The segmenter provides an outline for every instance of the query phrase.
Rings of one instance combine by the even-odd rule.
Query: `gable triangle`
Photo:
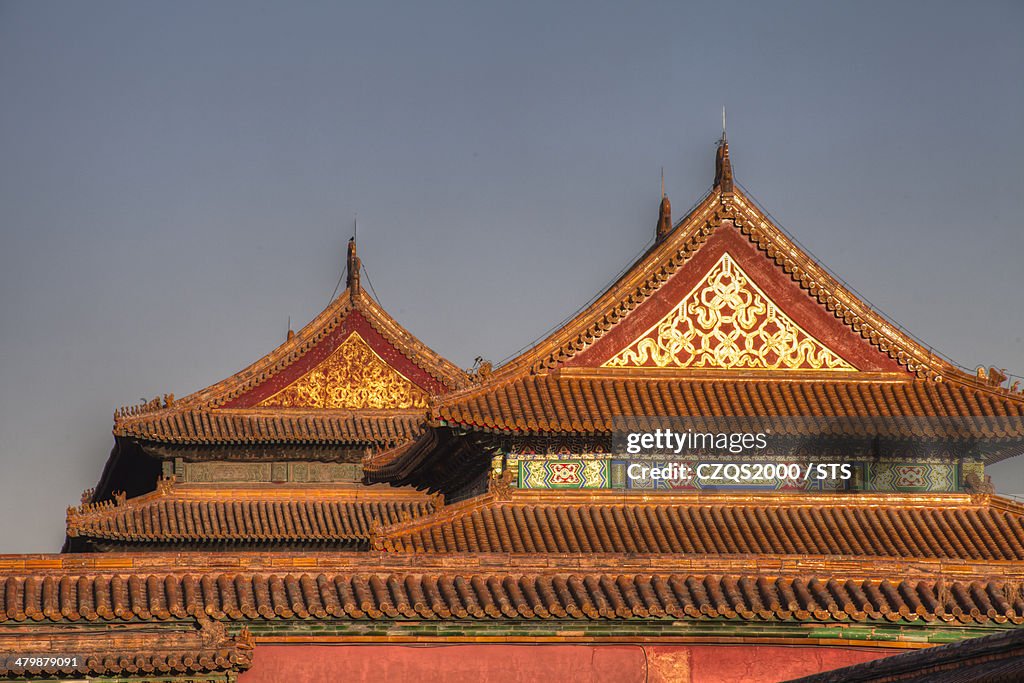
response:
[[[854,367],[787,316],[757,285],[729,253],[725,252],[700,281],[665,315],[602,365],[606,367],[647,367],[670,368],[856,371]]]
[[[353,331],[326,359],[279,391],[259,402],[256,407],[351,409],[393,409],[426,408],[428,399],[428,394],[381,358],[357,331]]]

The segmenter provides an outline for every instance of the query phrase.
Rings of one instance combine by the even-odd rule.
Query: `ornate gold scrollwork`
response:
[[[428,394],[384,361],[357,332],[352,332],[331,355],[314,368],[278,392],[259,403],[260,407],[302,407],[340,409],[427,408]]]
[[[729,254],[725,253],[696,287],[687,294],[677,306],[624,349],[604,363],[603,367],[650,367],[752,369],[786,369],[855,371],[854,367],[801,328],[761,291]]]

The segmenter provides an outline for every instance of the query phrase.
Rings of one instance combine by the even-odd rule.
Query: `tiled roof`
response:
[[[453,395],[440,402],[435,411],[436,418],[452,425],[506,432],[546,432],[611,433],[615,416],[856,417],[860,418],[997,416],[1014,418],[987,428],[985,422],[978,423],[984,434],[999,438],[1008,435],[999,428],[1021,429],[1024,401],[1001,393],[950,382],[918,381],[849,381],[814,379],[786,379],[730,375],[685,377],[610,371],[587,374],[559,372],[521,377]]]
[[[926,562],[880,564],[873,568],[848,564],[766,557],[730,562],[713,558],[690,562],[643,555],[602,561],[553,555],[522,562],[500,555],[469,556],[408,564],[379,558],[307,553],[276,558],[257,555],[218,555],[209,563],[194,554],[151,554],[134,564],[122,555],[0,558],[0,598],[0,623],[10,626],[31,622],[66,623],[156,621],[197,617],[224,620],[322,619],[373,620],[429,619],[514,620],[579,619],[738,619],[747,621],[848,622],[895,622],[1024,623],[1024,600],[1020,588],[1020,563],[1011,580],[1010,567],[958,562],[954,568]],[[50,565],[49,569],[24,570],[31,565]]]
[[[177,400],[171,395],[142,405],[119,409],[115,414],[114,435],[163,443],[186,444],[295,443],[361,443],[394,444],[418,435],[425,416],[425,410],[385,409],[357,409],[347,410],[256,407],[245,398],[329,353],[321,346],[340,343],[350,328],[376,340],[385,362],[400,368],[425,391],[434,396],[469,384],[468,374],[433,351],[406,330],[361,289],[347,289],[314,320],[264,357],[223,381]]]
[[[680,273],[705,245],[727,231],[742,239],[778,276],[774,279],[788,281],[797,287],[804,298],[890,360],[922,379],[971,379],[966,374],[888,321],[819,264],[790,238],[738,188],[717,186],[612,285],[572,319],[516,357],[494,370],[494,378],[503,380],[542,372],[564,365],[622,324],[629,325],[631,313],[660,295],[664,286]]]
[[[248,411],[206,410],[163,411],[116,424],[114,435],[171,444],[276,444],[281,443],[396,444],[418,436],[422,431],[426,416],[422,410],[407,410],[370,413],[358,413],[351,411],[273,411],[263,409]]]
[[[397,523],[433,512],[440,499],[414,490],[385,487],[353,487],[257,485],[252,486],[172,485],[162,482],[157,491],[120,502],[111,501],[67,509],[67,536],[119,544],[259,544],[263,545],[294,544],[340,545],[365,543],[369,538],[372,525]]]
[[[201,629],[155,631],[151,629],[125,628],[94,633],[82,631],[27,631],[17,628],[9,628],[0,633],[0,677],[72,676],[162,676],[197,675],[246,670],[251,666],[254,641],[245,631],[239,636],[228,636],[223,626],[206,619]],[[58,661],[33,664],[30,659],[52,657]],[[16,663],[22,654],[28,662],[21,664]]]
[[[1016,683],[1024,679],[1024,629],[1013,629],[1001,633],[973,638],[940,646],[905,653],[796,679],[788,683]]]
[[[448,506],[438,513],[382,529],[373,542],[377,548],[399,552],[426,553],[492,552],[509,553],[651,553],[710,555],[773,555],[974,559],[1024,562],[1024,506],[1005,499],[961,494],[764,494],[630,493],[607,491],[528,491],[512,489],[506,500],[495,494]]]

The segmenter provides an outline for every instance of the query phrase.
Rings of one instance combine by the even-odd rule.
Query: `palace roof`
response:
[[[393,552],[426,553],[584,553],[703,555],[765,555],[926,558],[1024,562],[1024,505],[1000,497],[960,494],[825,494],[656,492],[597,490],[518,490],[511,487],[446,507],[433,514],[381,528],[372,538],[374,548]]]
[[[114,435],[165,444],[253,444],[316,443],[368,445],[399,443],[419,433],[429,403],[437,396],[468,384],[467,374],[425,346],[387,314],[361,287],[354,241],[349,243],[347,288],[320,315],[276,349],[243,370],[214,385],[177,400],[170,396],[116,412]]]
[[[736,377],[714,377],[707,374],[683,376],[641,371],[630,374],[609,370],[578,372],[566,369],[521,377],[464,392],[448,397],[435,408],[435,419],[445,425],[510,433],[611,433],[614,417],[647,416],[674,416],[870,418],[960,417],[975,416],[1014,418],[1009,420],[976,421],[975,434],[993,438],[1022,436],[1024,401],[988,387],[950,382],[934,382],[874,377],[869,378],[804,376],[783,378],[754,374]],[[778,422],[780,429],[812,423],[797,420]],[[905,423],[901,420],[893,420],[893,428]]]
[[[242,547],[258,545],[268,547],[366,547],[374,524],[393,524],[430,513],[442,504],[441,498],[413,490],[388,487],[295,485],[178,485],[162,479],[156,491],[141,496],[67,508],[67,536],[96,546],[147,549],[185,545],[189,547]]]
[[[202,629],[179,629],[154,632],[152,628],[129,627],[105,632],[102,637],[80,631],[53,631],[28,634],[8,629],[0,635],[0,651],[6,655],[0,663],[0,676],[11,677],[122,675],[127,676],[187,676],[194,681],[190,676],[212,674],[249,669],[252,662],[254,642],[247,632],[237,636],[228,636],[222,624],[204,620]],[[33,664],[32,658],[52,657],[58,661]],[[25,653],[23,665],[16,663],[20,657],[16,653]]]
[[[494,382],[562,367],[696,369],[713,370],[724,378],[767,369],[780,379],[792,371],[884,372],[934,381],[955,380],[970,382],[974,379],[930,351],[880,315],[822,267],[783,232],[733,183],[728,144],[723,137],[718,149],[716,181],[711,192],[588,307],[539,343],[494,371]]]
[[[723,136],[718,152],[716,181],[712,192],[671,230],[664,229],[665,216],[659,220],[658,240],[625,274],[577,316],[525,352],[492,372],[483,382],[444,395],[432,406],[429,425],[460,431],[534,435],[555,434],[611,434],[615,417],[646,416],[690,417],[937,418],[955,433],[970,421],[970,438],[990,440],[985,453],[990,462],[1024,452],[1024,394],[1002,386],[1005,376],[998,371],[970,376],[900,330],[814,261],[733,184],[728,145]],[[417,437],[422,445],[403,444],[364,459],[367,481],[388,481],[451,488],[435,470],[435,461],[451,457],[447,451],[426,455],[422,444],[445,439],[425,434]],[[923,433],[894,420],[882,436],[917,439],[951,436],[944,433]],[[818,427],[813,419],[789,423],[811,433]]]
[[[367,621],[448,619],[537,621],[552,620],[717,619],[768,622],[1024,624],[1021,564],[925,560],[834,560],[780,556],[678,558],[643,555],[620,557],[544,554],[520,558],[508,555],[417,556],[340,553],[265,554],[151,553],[47,556],[0,556],[0,621],[3,625],[156,622],[190,618],[236,621],[305,618]]]

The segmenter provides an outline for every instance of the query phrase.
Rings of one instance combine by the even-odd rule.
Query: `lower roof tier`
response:
[[[74,547],[95,549],[124,548],[242,546],[273,547],[294,547],[329,546],[338,548],[367,546],[374,525],[397,523],[431,513],[443,503],[443,499],[410,489],[398,489],[386,486],[336,485],[177,485],[170,479],[162,479],[155,491],[129,499],[118,496],[112,501],[67,508],[67,534]]]
[[[654,493],[571,490],[524,490],[498,487],[493,493],[445,507],[435,513],[381,528],[371,541],[378,550],[417,553],[654,553],[704,555],[773,555],[974,559],[1024,562],[1024,505],[999,496],[956,494],[822,494],[759,492],[733,493]]]
[[[243,621],[302,619],[373,620],[694,620],[723,619],[755,622],[977,624],[1024,624],[1023,565],[1019,563],[829,561],[791,556],[689,559],[643,556],[596,558],[549,555],[524,560],[498,555],[428,558],[334,553],[270,554],[155,553],[130,555],[0,556],[0,625],[155,622],[189,618]]]
[[[162,479],[156,491],[133,498],[68,508],[69,550],[156,549],[374,549],[397,554],[546,553],[752,556],[771,555],[913,558],[1024,562],[1024,504],[989,494],[803,493],[761,492],[723,493],[622,490],[524,490],[504,485],[504,479],[493,479],[491,492],[446,506],[442,496],[384,486],[338,485],[247,485],[181,484]]]
[[[38,677],[75,678],[94,676],[166,677],[170,680],[225,680],[225,673],[248,669],[252,663],[255,642],[247,632],[234,636],[228,635],[224,626],[206,619],[199,628],[167,628],[157,631],[144,625],[125,626],[96,633],[79,630],[51,629],[43,633],[26,633],[22,630],[5,629],[0,635],[0,652],[11,654],[0,661],[0,677],[24,677],[34,680]]]

